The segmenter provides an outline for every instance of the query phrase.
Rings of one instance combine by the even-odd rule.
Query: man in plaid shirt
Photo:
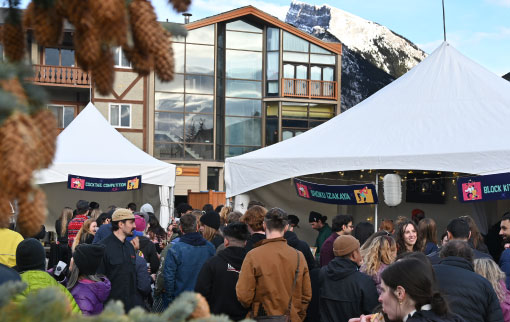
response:
[[[71,248],[77,234],[83,225],[84,222],[88,219],[89,207],[89,203],[84,200],[78,200],[76,207],[76,215],[69,223],[67,228],[68,234],[68,244]]]

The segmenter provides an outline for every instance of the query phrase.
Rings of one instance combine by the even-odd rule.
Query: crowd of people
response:
[[[0,284],[10,280],[22,280],[29,286],[13,300],[22,301],[27,294],[49,286],[57,286],[69,300],[71,312],[86,315],[100,314],[108,300],[121,300],[126,311],[138,306],[150,312],[162,312],[184,291],[194,291],[204,296],[213,314],[225,314],[236,322],[247,317],[261,321],[286,317],[291,321],[357,322],[410,321],[510,321],[510,248],[504,249],[497,264],[472,218],[465,216],[452,219],[438,242],[436,223],[419,209],[412,210],[411,218],[401,217],[396,220],[382,220],[376,233],[372,224],[367,222],[354,223],[353,216],[341,213],[333,217],[331,227],[327,222],[327,217],[315,211],[310,212],[309,223],[318,233],[315,245],[311,247],[298,237],[299,218],[279,208],[266,209],[264,204],[252,200],[244,214],[225,206],[205,205],[201,210],[184,203],[175,208],[175,217],[166,228],[161,227],[151,205],[145,203],[139,210],[133,202],[122,208],[110,206],[103,213],[98,203],[79,200],[74,210],[66,206],[55,224],[57,239],[50,247],[48,257],[40,239],[43,233],[28,239],[11,229],[0,228]],[[499,234],[505,243],[510,243],[510,213],[506,213],[499,224]]]

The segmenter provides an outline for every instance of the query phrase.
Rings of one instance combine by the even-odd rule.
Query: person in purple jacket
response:
[[[71,271],[67,287],[73,296],[84,315],[95,315],[102,312],[105,302],[110,294],[111,286],[110,282],[105,276],[96,274],[97,270],[105,252],[105,247],[101,244],[81,244],[76,247],[70,267]]]

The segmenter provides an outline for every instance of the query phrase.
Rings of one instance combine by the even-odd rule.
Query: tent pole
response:
[[[169,203],[169,212],[170,218],[174,218],[174,192],[175,186],[171,186],[173,187],[170,187],[170,191],[169,200],[168,205]]]
[[[376,233],[378,229],[378,228],[378,203],[375,204],[374,224],[374,227]],[[375,181],[376,193],[378,197],[378,201],[379,199],[379,194],[378,189],[379,191],[378,182],[379,184],[378,180],[379,176],[377,170],[375,174],[376,178]]]
[[[444,38],[445,43],[446,41],[446,35],[445,18],[445,9],[444,0],[442,0],[442,4],[443,16],[443,26]]]

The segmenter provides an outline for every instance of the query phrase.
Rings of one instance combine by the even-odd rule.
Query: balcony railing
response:
[[[282,92],[284,97],[318,98],[321,99],[337,99],[337,81],[306,80],[308,79],[296,79],[282,78]]]
[[[49,66],[50,65],[33,65],[34,71],[34,75],[33,82],[40,85],[62,86],[75,87],[82,87],[89,88],[91,79],[90,74],[84,71],[77,67]]]

